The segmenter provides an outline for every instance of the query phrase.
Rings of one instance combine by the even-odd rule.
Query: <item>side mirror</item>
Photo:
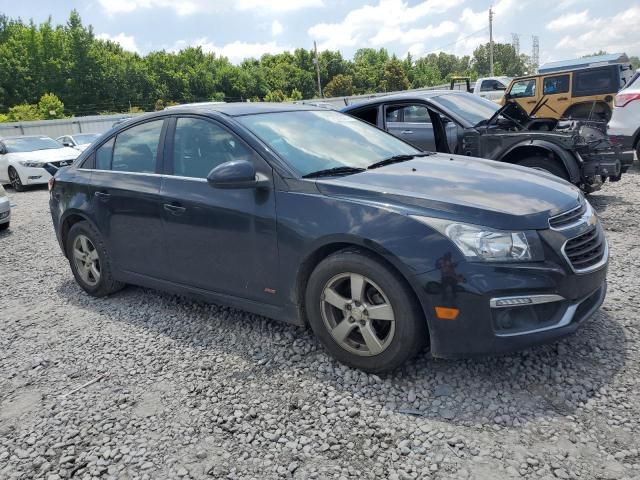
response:
[[[207,181],[212,187],[225,189],[248,188],[257,188],[267,186],[269,182],[268,178],[256,172],[254,165],[250,162],[245,160],[234,160],[222,164],[214,168],[207,176]]]

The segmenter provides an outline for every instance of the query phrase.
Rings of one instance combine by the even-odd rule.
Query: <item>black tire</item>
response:
[[[124,284],[113,279],[112,272],[111,262],[101,234],[97,231],[87,221],[82,221],[73,225],[68,233],[65,246],[68,259],[74,276],[78,284],[90,295],[96,297],[103,297],[121,290],[124,286]],[[74,254],[74,244],[80,236],[84,236],[91,242],[98,257],[100,274],[96,284],[92,285],[85,280],[79,270]]]
[[[428,337],[426,322],[418,302],[406,281],[395,271],[377,259],[374,255],[355,249],[348,249],[334,253],[319,263],[308,280],[305,296],[305,306],[308,320],[316,336],[332,356],[346,365],[372,373],[376,373],[393,370],[418,353],[425,343]],[[364,298],[372,292],[380,299],[384,296],[385,300],[381,306],[391,305],[394,326],[391,335],[387,334],[385,348],[380,353],[374,354],[363,352],[359,354],[353,353],[339,343],[332,335],[326,320],[328,307],[338,318],[345,312],[325,302],[325,289],[335,278],[350,274],[365,277]],[[365,320],[356,321],[357,330],[351,326],[346,341],[351,342],[351,338],[364,338],[361,333],[365,328],[363,321],[382,326],[384,321],[372,319],[373,314],[366,311],[380,305],[372,301],[368,304],[363,302],[358,308],[364,308]],[[347,322],[347,315],[338,323]],[[350,324],[355,321],[349,316]],[[362,346],[368,351],[368,344]]]
[[[22,183],[20,177],[18,173],[15,169],[14,167],[9,167],[8,170],[9,178],[12,186],[16,192],[22,192],[26,189]]]
[[[7,230],[10,226],[10,222],[6,222],[8,223],[0,224],[0,231],[2,231]]]
[[[556,160],[540,156],[533,156],[524,159],[518,162],[518,165],[535,169],[545,171],[565,180],[569,182],[569,176],[564,166]]]

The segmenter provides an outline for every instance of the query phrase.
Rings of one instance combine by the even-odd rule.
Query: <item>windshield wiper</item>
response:
[[[382,160],[374,163],[366,168],[369,169],[373,169],[378,168],[383,166],[406,161],[411,160],[417,157],[425,157],[433,154],[428,152],[422,152],[424,153],[410,154],[396,155]]]
[[[361,172],[365,170],[364,168],[344,166],[339,166],[341,167],[337,167],[321,170],[304,175],[303,174],[303,178],[313,178],[325,176],[344,175],[348,174],[352,174]]]

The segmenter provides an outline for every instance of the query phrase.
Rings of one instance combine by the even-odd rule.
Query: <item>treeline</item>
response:
[[[78,13],[74,9],[65,25],[52,25],[51,20],[40,24],[0,16],[0,106],[1,120],[33,119],[34,115],[44,117],[54,111],[58,115],[76,115],[160,109],[170,104],[214,100],[239,101],[280,101],[312,98],[318,95],[313,51],[299,48],[291,52],[264,55],[259,59],[248,59],[235,66],[227,58],[203,52],[201,48],[187,48],[178,52],[155,51],[143,56],[123,50],[117,43],[96,39],[91,26],[84,26]],[[451,76],[465,75],[473,78],[489,74],[488,45],[482,45],[477,48],[472,56],[457,56],[444,53],[433,53],[421,58],[396,58],[383,49],[364,48],[357,51],[352,60],[346,59],[337,51],[324,51],[319,54],[321,83],[325,97],[424,87],[446,83]],[[529,68],[526,55],[517,55],[511,44],[495,44],[495,73],[513,76],[524,74]],[[47,94],[52,94],[64,103],[49,110],[46,105],[57,100]]]

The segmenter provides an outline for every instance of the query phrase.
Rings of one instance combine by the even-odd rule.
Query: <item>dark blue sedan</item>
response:
[[[343,363],[374,373],[395,368],[429,343],[433,356],[452,357],[512,350],[557,339],[575,331],[602,303],[606,292],[607,242],[597,216],[577,188],[544,172],[476,158],[424,152],[364,122],[334,111],[297,105],[223,104],[180,108],[140,116],[119,125],[83,152],[73,165],[60,170],[50,182],[50,206],[57,237],[78,284],[91,295],[102,298],[129,283],[229,305],[298,325],[309,325],[330,353]]]

